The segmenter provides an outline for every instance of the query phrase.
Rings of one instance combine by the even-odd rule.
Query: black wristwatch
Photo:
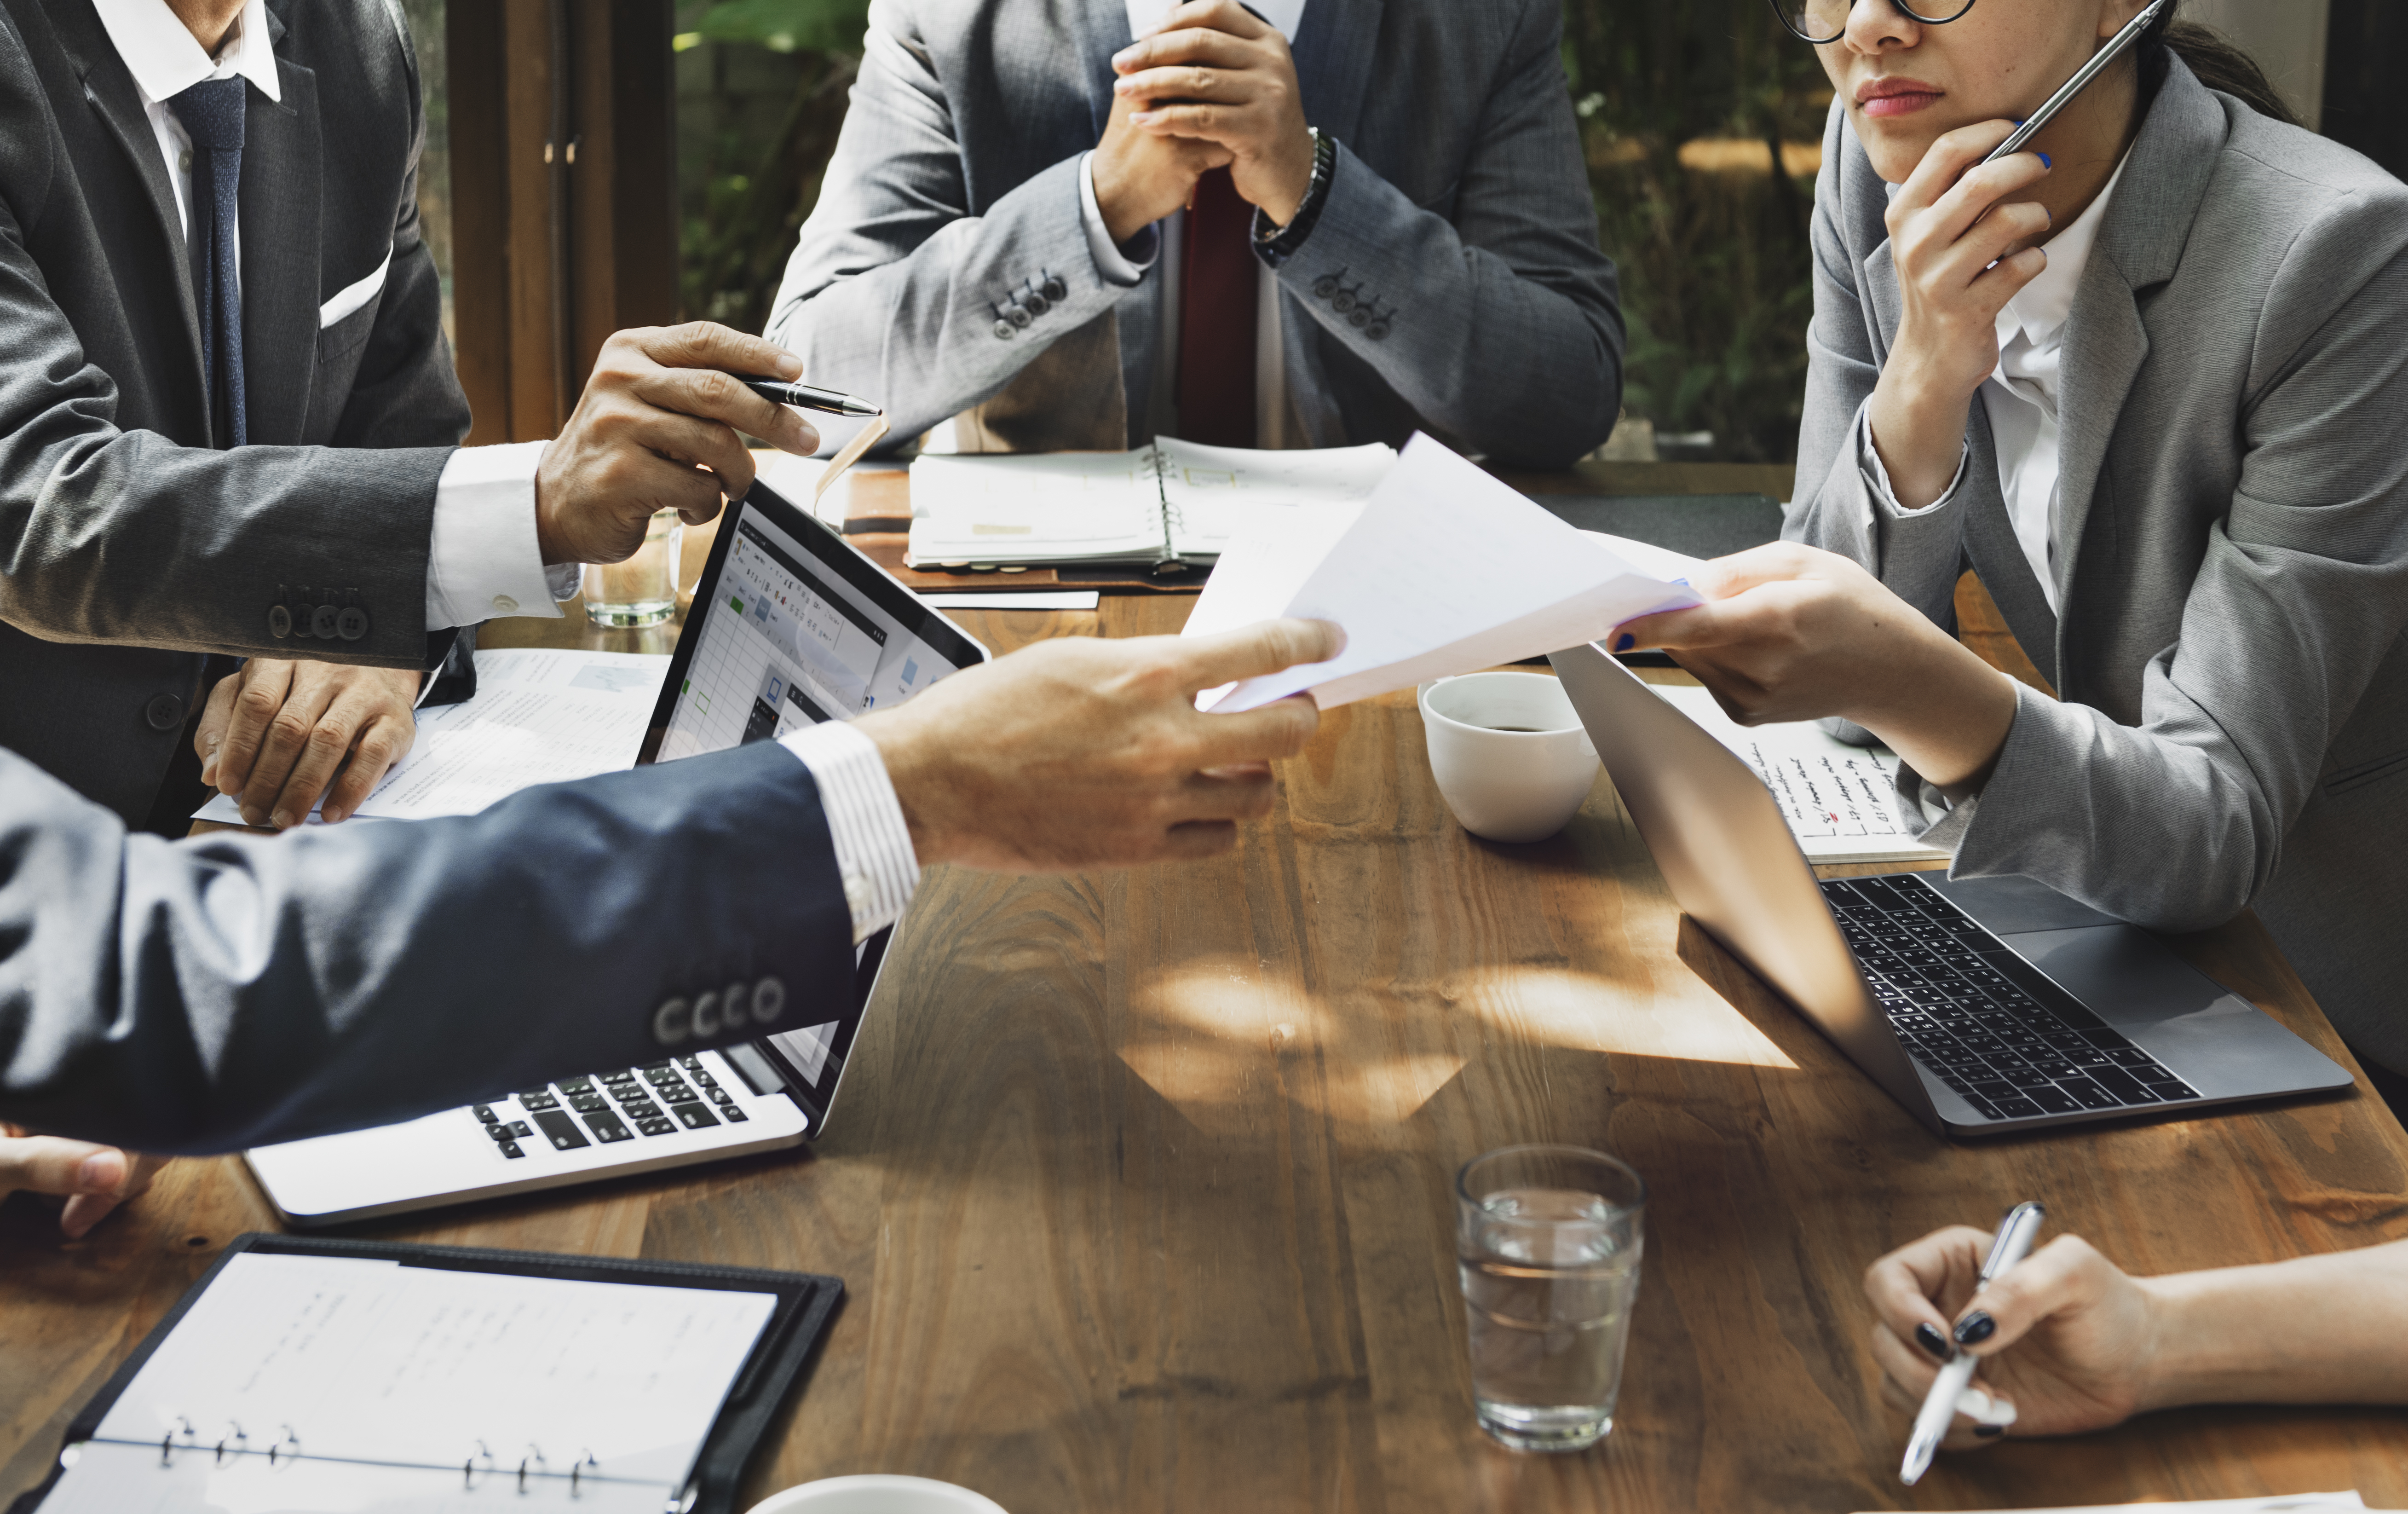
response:
[[[1274,268],[1301,249],[1312,230],[1325,201],[1335,168],[1337,145],[1335,138],[1315,128],[1308,128],[1314,141],[1313,164],[1308,187],[1292,220],[1283,227],[1272,226],[1258,209],[1255,213],[1254,241],[1255,249]]]

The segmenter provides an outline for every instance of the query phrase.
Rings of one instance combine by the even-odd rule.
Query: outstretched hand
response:
[[[64,1199],[60,1217],[61,1232],[70,1239],[81,1238],[119,1205],[144,1191],[166,1160],[64,1138],[30,1134],[15,1125],[0,1124],[0,1199],[18,1190]]]
[[[893,711],[863,716],[855,725],[879,746],[923,865],[950,860],[997,871],[1054,871],[1211,856],[1235,844],[1237,822],[1268,814],[1275,794],[1270,761],[1297,754],[1317,728],[1318,710],[1302,695],[1240,714],[1203,714],[1194,705],[1199,690],[1337,656],[1344,634],[1326,622],[1275,620],[1210,637],[1052,640],[945,679]]]

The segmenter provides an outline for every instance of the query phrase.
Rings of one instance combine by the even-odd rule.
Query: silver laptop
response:
[[[875,935],[858,951],[854,994],[838,1018],[738,1045],[637,1066],[598,1068],[498,1100],[390,1126],[251,1149],[245,1160],[285,1221],[303,1229],[656,1170],[796,1145],[822,1133],[892,930]],[[638,760],[641,764],[716,751],[891,704],[991,654],[831,529],[767,487],[759,483],[722,522]]]
[[[1936,872],[1903,872],[1817,883],[1772,797],[1747,766],[1593,643],[1549,658],[1681,908],[1817,1027],[1921,1121],[1948,1135],[1983,1135],[2350,1088],[2352,1075],[2264,1014],[2192,969],[2156,938],[2024,877],[1951,880]]]

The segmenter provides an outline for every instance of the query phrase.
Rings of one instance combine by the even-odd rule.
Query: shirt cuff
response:
[[[1150,223],[1124,245],[1113,242],[1102,216],[1093,183],[1092,161],[1094,154],[1091,151],[1082,157],[1079,172],[1082,224],[1096,266],[1106,282],[1124,288],[1135,286],[1154,265],[1159,256],[1159,234],[1155,225]]]
[[[875,743],[842,721],[830,720],[788,733],[778,741],[804,763],[817,784],[850,913],[856,944],[899,919],[915,890],[921,871],[901,807]]]
[[[536,531],[535,478],[546,441],[457,449],[447,462],[437,483],[426,584],[426,614],[429,630],[478,624],[488,619],[523,614],[556,618],[560,613],[553,591],[559,582],[542,562]]]
[[[1899,502],[1871,437],[1869,419],[1870,397],[1857,413],[1854,425],[1858,466],[1867,497],[1867,525],[1872,525],[1875,509],[1893,518],[1907,518],[1938,510],[1952,502],[1965,480],[1970,460],[1970,444],[1961,444],[1959,465],[1945,492],[1928,506],[1910,510]]]

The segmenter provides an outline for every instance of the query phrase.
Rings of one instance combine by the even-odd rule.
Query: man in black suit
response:
[[[495,615],[551,613],[576,590],[579,562],[624,558],[654,509],[679,507],[698,523],[752,479],[738,428],[796,450],[816,444],[810,425],[706,368],[799,371],[774,347],[713,327],[615,338],[567,428],[554,442],[460,450],[469,416],[440,328],[437,274],[419,234],[414,179],[423,129],[416,63],[395,6],[373,0],[0,0],[0,742],[136,826],[177,835],[211,779],[256,824],[297,824],[322,791],[329,820],[349,814],[409,743],[420,699],[465,696],[472,627]]]

